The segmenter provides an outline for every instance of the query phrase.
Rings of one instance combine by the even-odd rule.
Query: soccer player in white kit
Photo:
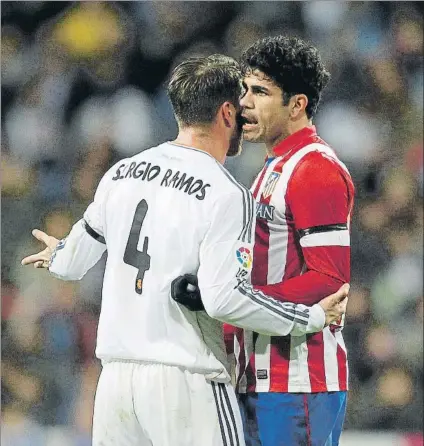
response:
[[[255,204],[250,192],[238,183],[222,165],[226,156],[238,154],[241,144],[241,128],[238,100],[242,92],[240,71],[236,62],[224,56],[215,55],[204,58],[192,58],[180,64],[173,73],[167,90],[180,128],[177,139],[144,151],[113,166],[102,178],[93,201],[65,239],[60,241],[36,229],[32,234],[47,245],[46,250],[23,259],[22,263],[49,269],[51,274],[64,280],[79,280],[100,258],[107,248],[108,254],[104,279],[96,352],[103,366],[96,393],[93,423],[93,446],[244,446],[244,440],[240,415],[229,372],[222,331],[222,321],[269,335],[305,334],[322,330],[325,324],[336,319],[345,311],[347,290],[343,289],[313,307],[277,302],[249,286],[255,226]],[[205,311],[191,312],[170,298],[171,281],[184,273],[197,274]]]

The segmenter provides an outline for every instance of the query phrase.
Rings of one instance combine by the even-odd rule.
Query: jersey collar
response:
[[[317,136],[316,127],[312,125],[312,126],[305,127],[289,136],[279,143],[273,150],[276,157],[282,156],[292,149],[299,147],[303,147],[308,144],[310,140]]]

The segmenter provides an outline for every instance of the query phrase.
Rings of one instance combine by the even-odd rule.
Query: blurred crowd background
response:
[[[352,281],[345,336],[350,358],[350,391],[345,435],[360,431],[401,432],[403,444],[422,444],[423,377],[423,10],[421,2],[83,2],[1,2],[1,49],[2,301],[2,442],[5,446],[48,445],[89,446],[94,393],[100,368],[94,353],[104,259],[79,283],[52,280],[46,272],[19,265],[24,255],[38,251],[41,246],[30,234],[35,226],[56,237],[63,238],[91,200],[101,176],[117,160],[176,137],[176,126],[165,91],[166,79],[174,65],[189,55],[223,53],[237,58],[245,47],[266,35],[287,34],[307,38],[319,48],[332,76],[315,121],[321,136],[330,144],[350,169],[358,192],[352,226]],[[265,152],[261,145],[245,144],[242,156],[226,165],[239,181],[249,186],[262,164]]]

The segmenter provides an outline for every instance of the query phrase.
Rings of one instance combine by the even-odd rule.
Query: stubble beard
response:
[[[243,121],[241,117],[240,113],[238,113],[236,121],[236,125],[230,140],[229,147],[227,154],[228,157],[232,157],[240,155],[242,151],[243,137]]]
[[[235,133],[232,137],[230,141],[229,148],[227,154],[228,157],[232,157],[240,155],[242,150],[243,136],[242,132],[241,132],[237,129]]]
[[[254,136],[256,135],[251,135],[244,133],[243,134],[243,139],[251,143],[261,143],[265,141],[261,135]]]

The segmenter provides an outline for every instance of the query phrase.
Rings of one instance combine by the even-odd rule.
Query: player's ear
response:
[[[290,100],[290,114],[292,119],[296,119],[303,115],[303,111],[304,113],[308,104],[308,99],[306,95],[302,94],[297,94],[299,95],[294,95]]]
[[[234,127],[234,122],[236,118],[236,111],[234,105],[227,101],[221,106],[221,113],[225,127],[230,128]]]

